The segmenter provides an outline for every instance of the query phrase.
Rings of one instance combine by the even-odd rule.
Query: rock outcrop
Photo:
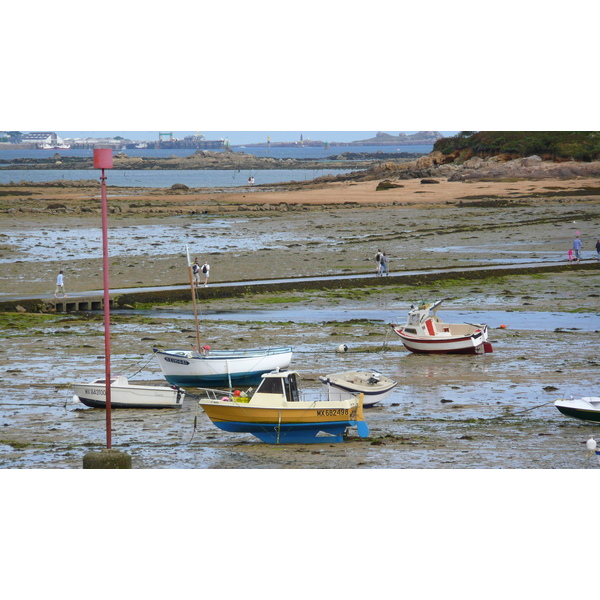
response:
[[[438,152],[433,152],[414,161],[400,164],[391,162],[387,162],[371,167],[362,179],[420,179],[445,178],[451,181],[466,181],[512,179],[544,179],[549,178],[570,179],[578,177],[600,177],[600,161],[588,162],[571,161],[561,162],[542,160],[539,156],[533,155],[528,157],[508,160],[503,156],[496,156],[486,159],[473,157],[461,164],[449,162],[447,157]]]

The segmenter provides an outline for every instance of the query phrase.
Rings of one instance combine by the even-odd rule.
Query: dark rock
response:
[[[399,184],[395,184],[388,180],[383,180],[377,185],[376,190],[377,191],[386,190],[396,188],[400,188],[404,187],[403,185]]]

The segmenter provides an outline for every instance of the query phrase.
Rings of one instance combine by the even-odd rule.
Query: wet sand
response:
[[[120,209],[109,216],[111,278],[111,288],[182,284],[187,283],[185,248],[211,265],[211,282],[373,272],[373,257],[379,247],[389,255],[391,271],[501,263],[517,263],[529,260],[566,260],[575,232],[581,230],[587,257],[591,259],[600,227],[597,196],[569,196],[569,191],[595,184],[593,180],[473,183],[446,182],[428,186],[413,180],[402,182],[403,188],[377,192],[377,181],[321,186],[293,191],[176,194],[159,190],[142,190],[139,197],[121,189],[109,204]],[[68,293],[102,289],[101,228],[97,190],[36,188],[36,196],[1,202],[0,218],[0,297],[4,294],[45,294],[53,292],[56,275],[63,268]],[[559,195],[554,198],[534,198],[530,195],[553,190]],[[486,200],[465,200],[474,196],[485,196]],[[57,204],[66,207],[49,210],[45,207]],[[96,195],[96,201],[85,199],[87,194]]]
[[[597,427],[561,416],[552,403],[561,396],[597,395],[597,330],[555,329],[551,313],[578,311],[597,319],[600,304],[599,272],[574,268],[566,273],[501,277],[480,281],[453,280],[418,287],[402,286],[370,288],[270,295],[249,294],[241,299],[209,300],[203,310],[313,308],[315,323],[266,321],[238,322],[202,318],[203,337],[216,349],[291,344],[295,350],[293,366],[302,374],[306,388],[318,388],[317,375],[354,368],[375,368],[399,381],[398,389],[382,405],[366,412],[372,436],[362,441],[353,430],[345,444],[272,447],[248,435],[229,434],[216,429],[200,410],[195,431],[196,402],[190,397],[182,409],[169,411],[113,411],[113,446],[132,454],[134,468],[268,468],[394,469],[471,468],[595,468],[596,464],[585,460],[585,441]],[[118,230],[111,256],[112,287],[185,283],[182,246],[192,241],[193,254],[210,258],[212,281],[374,271],[372,257],[379,246],[389,253],[393,270],[565,258],[576,230],[582,233],[585,251],[591,252],[600,224],[596,198],[529,199],[500,207],[459,205],[460,198],[479,184],[438,184],[424,191],[436,197],[404,205],[331,208],[333,198],[351,197],[354,187],[285,192],[286,203],[320,197],[314,210],[190,214],[111,215],[110,225]],[[72,403],[69,385],[74,380],[90,380],[103,373],[103,345],[101,316],[25,315],[4,320],[0,375],[3,387],[11,391],[2,398],[1,468],[80,468],[84,452],[104,447],[104,411]],[[534,311],[547,315],[548,325],[534,330],[516,329],[509,323],[490,322],[494,352],[481,356],[416,356],[405,350],[386,325],[404,315],[410,302],[445,297],[447,310]],[[189,321],[169,317],[163,306],[158,316],[113,315],[113,372],[121,372],[140,382],[165,383],[151,356],[151,346],[185,347],[196,340],[189,304],[169,308],[188,311]],[[58,249],[60,260],[50,258],[57,249],[43,246],[25,252],[12,243],[1,252],[0,277],[4,289],[24,294],[47,293],[57,268],[66,268],[68,292],[101,288],[100,258],[77,258],[75,243]],[[66,212],[62,214],[1,214],[5,233],[61,230],[66,238],[74,229],[91,227],[99,216]],[[319,318],[319,308],[350,310],[357,307],[380,311],[381,319],[338,321]],[[143,250],[138,256],[127,255],[132,228],[146,227],[151,236],[135,241]],[[370,183],[359,185],[367,205],[381,198]],[[230,232],[230,245],[205,251],[214,238]],[[252,198],[278,202],[278,192],[252,192]],[[536,182],[502,184],[526,192]],[[342,342],[350,348],[345,355],[335,351]],[[234,196],[226,194],[217,201],[233,202]],[[450,185],[456,192],[452,198],[445,195]]]

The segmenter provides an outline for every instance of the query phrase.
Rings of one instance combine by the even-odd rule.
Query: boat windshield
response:
[[[284,386],[286,394],[286,400],[289,401],[299,402],[299,392],[296,374],[292,373],[288,377],[284,382]]]
[[[273,394],[282,395],[283,393],[282,382],[282,378],[278,377],[268,377],[264,378],[261,384],[257,390],[257,392],[269,394]]]

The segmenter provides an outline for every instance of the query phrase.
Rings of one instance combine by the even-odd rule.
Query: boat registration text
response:
[[[325,417],[332,416],[349,416],[349,409],[321,409],[323,410],[318,409],[316,412],[317,416],[327,416]]]

